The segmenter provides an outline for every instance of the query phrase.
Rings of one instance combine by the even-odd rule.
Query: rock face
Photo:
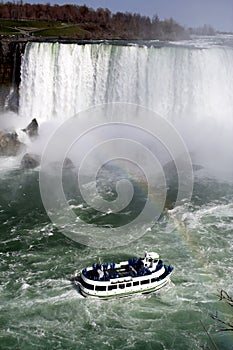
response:
[[[0,84],[17,84],[19,87],[20,79],[20,73],[21,61],[26,45],[26,41],[15,39],[17,38],[11,38],[9,41],[9,37],[4,39],[1,35],[0,46]]]
[[[21,130],[28,134],[29,137],[33,138],[37,136],[38,136],[38,123],[35,117],[28,125],[25,129],[23,129]]]
[[[23,157],[21,161],[21,166],[25,169],[32,169],[38,167],[40,163],[40,156],[39,156],[35,154],[26,153]]]
[[[16,112],[18,111],[19,95],[19,88],[21,73],[20,75],[21,67],[21,61],[26,45],[26,43],[15,37],[9,37],[8,34],[5,38],[2,34],[0,40],[0,109],[5,108],[3,109],[11,110]]]
[[[0,156],[15,156],[24,148],[24,144],[22,143],[18,140],[18,136],[16,132],[11,133],[3,132],[5,131],[0,131]]]

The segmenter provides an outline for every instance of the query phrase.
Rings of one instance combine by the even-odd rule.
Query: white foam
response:
[[[41,126],[41,137],[31,146],[33,151],[41,149],[45,142],[42,130],[50,130],[50,135],[54,129],[48,124],[55,120],[55,127],[64,120],[76,115],[80,111],[93,105],[111,102],[126,102],[138,104],[148,107],[165,117],[175,125],[183,137],[190,150],[197,154],[197,161],[209,169],[209,174],[223,176],[223,172],[228,173],[228,179],[233,177],[233,166],[232,153],[230,147],[233,129],[233,100],[232,96],[233,86],[233,48],[217,45],[223,42],[223,37],[214,37],[174,43],[160,48],[143,46],[127,46],[107,45],[103,43],[88,45],[49,43],[31,43],[27,44],[22,66],[22,79],[20,89],[20,116],[27,118],[36,117],[41,125],[45,121],[45,127]],[[202,50],[189,48],[193,46],[203,48]]]

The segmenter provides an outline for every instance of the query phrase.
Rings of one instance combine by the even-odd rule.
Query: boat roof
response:
[[[148,258],[157,259],[159,259],[159,254],[154,252],[148,252],[147,255]]]

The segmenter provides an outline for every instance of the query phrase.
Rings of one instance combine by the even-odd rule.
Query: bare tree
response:
[[[215,320],[218,321],[221,326],[222,327],[218,329],[217,332],[229,331],[233,331],[233,319],[230,321],[223,320],[219,317],[217,311],[215,315],[213,314],[209,315]],[[221,290],[219,295],[219,299],[220,301],[224,301],[226,303],[231,307],[233,307],[233,299],[225,290]]]

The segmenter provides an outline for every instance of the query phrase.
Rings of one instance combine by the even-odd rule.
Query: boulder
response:
[[[63,169],[68,169],[70,170],[75,168],[75,167],[73,163],[70,158],[66,157],[64,160],[63,165]]]
[[[66,157],[62,163],[60,162],[62,161],[54,161],[50,163],[50,164],[51,169],[58,170],[56,169],[62,168],[62,170],[73,170],[75,167],[73,163],[70,158]]]
[[[21,166],[25,169],[33,169],[40,165],[40,156],[35,154],[26,153],[23,157],[21,161]]]
[[[0,131],[0,156],[15,156],[24,148],[24,144],[22,143],[18,140],[18,136],[16,132],[11,133],[2,131]]]
[[[22,129],[22,131],[24,131],[28,136],[32,138],[38,136],[38,123],[35,117],[28,125],[26,128]]]

